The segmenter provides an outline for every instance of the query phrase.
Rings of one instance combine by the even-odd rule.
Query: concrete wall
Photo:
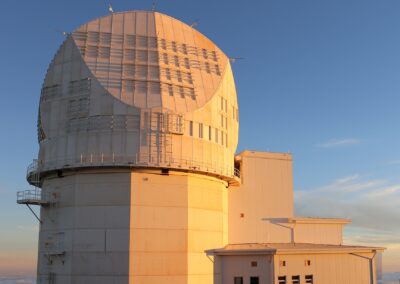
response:
[[[51,273],[55,275],[56,283],[174,283],[211,283],[214,278],[213,264],[203,251],[227,245],[227,183],[208,176],[170,171],[169,175],[161,175],[159,170],[152,170],[137,172],[121,170],[92,170],[75,174],[64,173],[63,177],[53,176],[45,179],[42,190],[44,195],[50,195],[55,204],[41,209],[42,225],[40,229],[38,272],[40,283],[47,283]],[[56,251],[65,251],[65,255],[55,255]]]
[[[234,277],[243,277],[243,284],[250,284],[250,277],[259,277],[260,284],[272,284],[274,276],[273,275],[273,256],[259,255],[252,256],[216,256],[216,262],[220,262],[222,277],[221,282],[213,282],[216,284],[234,284]],[[256,262],[258,266],[252,266],[252,262]]]
[[[334,284],[372,284],[371,279],[375,278],[374,264],[373,260],[371,264],[369,259],[373,257],[373,253],[337,253],[315,254],[311,253],[297,254],[257,255],[227,255],[215,257],[216,269],[221,271],[222,275],[220,279],[216,279],[215,284],[234,284],[234,277],[237,276],[243,277],[244,284],[250,284],[249,280],[251,276],[260,276],[260,284],[278,284],[278,276],[286,276],[286,284],[292,284],[292,276],[300,276],[300,283],[305,283],[305,275],[313,275],[313,283]],[[257,267],[252,267],[250,263],[257,262]],[[372,269],[372,276],[370,273],[370,266]],[[310,266],[306,263],[310,260]],[[281,265],[285,261],[285,266]]]
[[[371,279],[370,268],[375,266],[374,263],[370,266],[370,262],[369,258],[373,257],[373,253],[358,253],[357,256],[347,253],[345,254],[333,253],[327,254],[311,254],[275,255],[274,261],[275,267],[275,283],[277,283],[278,276],[287,276],[287,283],[291,283],[291,277],[295,275],[300,275],[301,283],[305,283],[305,275],[313,275],[314,279],[314,283],[333,284],[372,284]],[[310,266],[306,265],[306,260],[310,260]],[[281,265],[282,261],[286,261],[286,266]]]
[[[293,217],[293,196],[292,173],[292,159],[290,154],[257,152],[245,151],[237,156],[240,161],[241,166],[242,184],[240,187],[232,187],[229,191],[229,243],[252,243],[275,242],[291,242],[291,230],[284,227],[275,225],[270,223],[269,219]]]
[[[38,283],[48,283],[50,274],[55,274],[55,283],[127,283],[128,279],[129,255],[129,234],[130,186],[130,171],[116,171],[89,172],[71,175],[66,174],[62,177],[53,176],[45,179],[42,190],[44,195],[49,195],[54,203],[41,209],[41,218],[43,222],[40,227],[38,265]],[[56,255],[60,251],[65,251],[65,255]]]
[[[294,241],[297,243],[305,243],[324,244],[339,245],[343,243],[342,236],[343,224],[296,224],[294,227]]]
[[[169,175],[162,175],[151,173],[132,173],[131,229],[130,248],[130,283],[211,283],[214,277],[213,264],[203,251],[223,246],[227,243],[227,192],[226,183],[214,178],[192,174],[186,174],[170,171]]]

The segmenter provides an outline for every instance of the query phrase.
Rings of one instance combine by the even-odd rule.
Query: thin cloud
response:
[[[345,139],[332,139],[324,143],[318,144],[317,145],[318,148],[323,148],[327,149],[334,148],[349,146],[359,144],[362,142],[358,139],[352,138],[347,138]]]
[[[382,189],[381,189],[367,193],[365,196],[370,198],[374,199],[378,197],[388,197],[397,193],[400,192],[400,185],[394,185],[396,186],[392,186]]]
[[[296,215],[305,216],[333,217],[344,218],[349,218],[353,220],[353,227],[357,227],[363,230],[375,230],[389,232],[400,236],[400,184],[391,184],[384,180],[366,179],[357,175],[353,175],[335,180],[329,184],[320,187],[295,192],[296,206]]]

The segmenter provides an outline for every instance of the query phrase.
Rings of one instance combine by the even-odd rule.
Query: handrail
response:
[[[29,200],[32,201],[42,202],[46,202],[50,201],[44,196],[42,192],[39,188],[34,188],[36,189],[19,191],[17,193],[17,202],[21,202]]]
[[[214,162],[207,162],[181,158],[181,159],[172,158],[164,159],[160,158],[158,161],[155,157],[150,157],[144,154],[140,155],[131,156],[111,154],[110,156],[103,153],[82,153],[76,157],[60,160],[41,162],[34,160],[33,163],[28,166],[27,175],[28,180],[32,180],[36,174],[45,171],[55,169],[60,167],[67,168],[93,166],[138,166],[161,167],[165,167],[198,171],[211,173],[232,178],[240,178],[240,169],[228,166],[222,166],[218,163]]]

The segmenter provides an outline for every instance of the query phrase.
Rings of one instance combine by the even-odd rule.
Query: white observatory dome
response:
[[[40,145],[39,164],[41,172],[85,167],[112,166],[170,168],[203,172],[220,176],[229,181],[235,180],[234,158],[238,137],[238,108],[233,76],[228,58],[213,42],[191,27],[171,17],[156,12],[133,11],[111,14],[88,22],[69,35],[57,52],[48,69],[41,93],[38,129]]]

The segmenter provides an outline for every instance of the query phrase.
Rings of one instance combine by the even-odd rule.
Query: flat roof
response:
[[[370,247],[362,246],[342,245],[316,244],[308,243],[247,243],[243,244],[229,244],[223,248],[205,251],[209,254],[220,255],[263,255],[284,254],[325,253],[360,253],[382,251],[386,248],[380,247]]]
[[[337,218],[330,218],[310,217],[293,217],[291,218],[287,218],[288,223],[293,223],[312,224],[346,224],[351,223],[351,219]]]
[[[291,161],[292,159],[292,155],[291,153],[273,152],[266,152],[249,150],[245,150],[235,155],[235,159],[240,161],[241,157],[250,157],[259,158],[272,159],[283,160],[287,160]]]

